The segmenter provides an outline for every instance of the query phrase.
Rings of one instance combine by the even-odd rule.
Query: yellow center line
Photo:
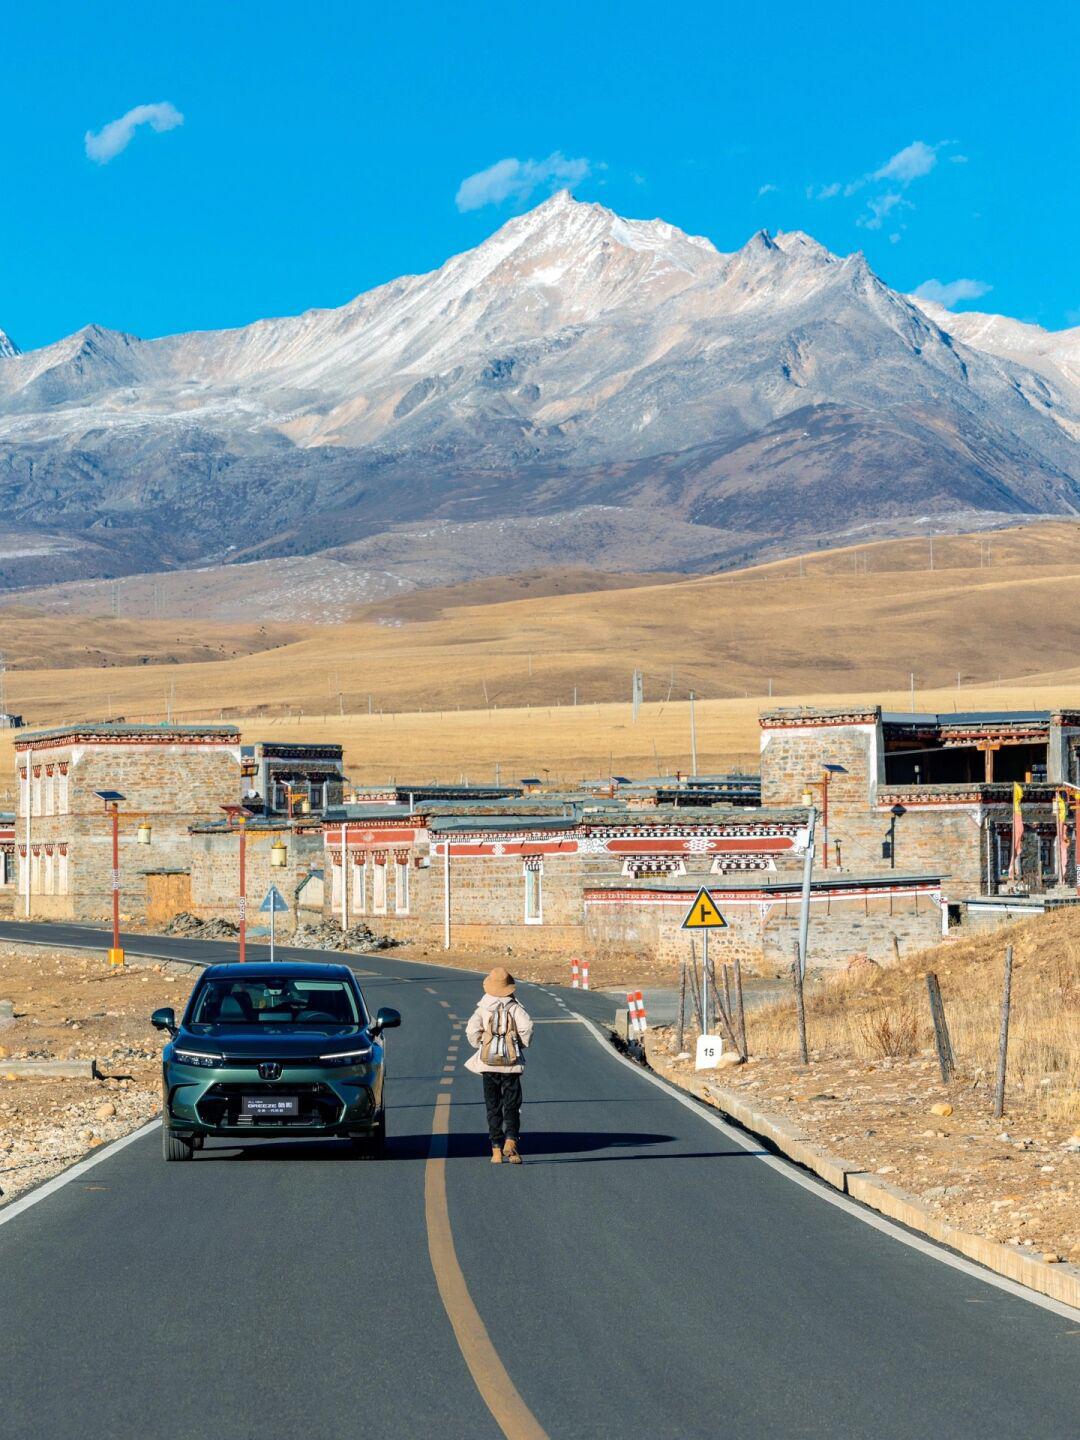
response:
[[[495,1348],[471,1296],[456,1253],[448,1209],[445,1172],[451,1097],[441,1093],[436,1100],[429,1154],[425,1169],[425,1214],[429,1253],[439,1293],[466,1365],[481,1396],[507,1440],[548,1440],[547,1436],[514,1385]]]

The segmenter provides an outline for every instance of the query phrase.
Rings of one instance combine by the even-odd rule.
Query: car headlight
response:
[[[366,1046],[359,1049],[322,1055],[319,1057],[320,1063],[331,1066],[337,1065],[346,1066],[361,1064],[371,1059],[374,1047]]]
[[[221,1064],[223,1060],[223,1055],[174,1048],[171,1059],[175,1062],[187,1065],[209,1068],[215,1067]]]

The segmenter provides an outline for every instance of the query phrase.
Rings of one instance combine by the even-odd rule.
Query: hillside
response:
[[[753,762],[757,747],[756,713],[772,697],[868,697],[904,709],[914,670],[920,708],[1080,703],[1080,621],[1071,600],[1080,584],[1080,526],[1061,523],[934,541],[932,570],[929,541],[894,541],[817,554],[730,574],[510,600],[516,581],[429,592],[370,606],[352,623],[306,630],[295,642],[215,662],[8,670],[8,702],[36,725],[115,712],[133,718],[198,718],[235,717],[257,730],[347,741],[352,772],[367,779],[408,772],[449,777],[495,767],[574,778],[617,764],[630,774],[689,767],[687,694],[697,693],[701,768]],[[59,638],[74,646],[83,622],[68,618],[61,629],[40,620],[43,654]],[[646,706],[636,727],[629,720],[631,672],[644,670]],[[558,588],[556,580],[534,577],[531,589]]]
[[[401,277],[337,309],[146,341],[92,325],[46,348],[0,357],[0,510],[10,528],[0,549],[0,587],[331,553],[326,582],[375,599],[390,584],[465,580],[500,570],[597,563],[596,529],[605,532],[603,569],[709,569],[842,536],[893,534],[926,525],[951,531],[1005,518],[1080,511],[1080,395],[1038,348],[990,353],[882,282],[859,253],[840,258],[802,233],[756,234],[729,254],[660,220],[629,220],[561,193],[427,275]],[[273,570],[257,580],[272,592]]]

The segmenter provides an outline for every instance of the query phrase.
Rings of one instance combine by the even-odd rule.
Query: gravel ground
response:
[[[0,998],[13,1002],[15,1021],[0,1031],[0,1207],[111,1139],[130,1132],[159,1112],[161,1036],[147,1023],[151,1011],[166,1004],[181,1010],[195,977],[159,965],[131,963],[112,971],[101,956],[79,952],[64,953],[0,946]],[[102,1079],[8,1078],[5,1059],[95,1059]]]

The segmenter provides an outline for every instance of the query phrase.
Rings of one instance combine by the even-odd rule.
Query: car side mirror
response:
[[[388,1007],[381,1007],[378,1011],[373,1025],[370,1030],[376,1035],[387,1029],[401,1027],[401,1016],[398,1010]]]
[[[151,1017],[151,1023],[154,1028],[167,1031],[171,1035],[175,1035],[177,1030],[174,1009],[166,1007],[154,1011]]]

